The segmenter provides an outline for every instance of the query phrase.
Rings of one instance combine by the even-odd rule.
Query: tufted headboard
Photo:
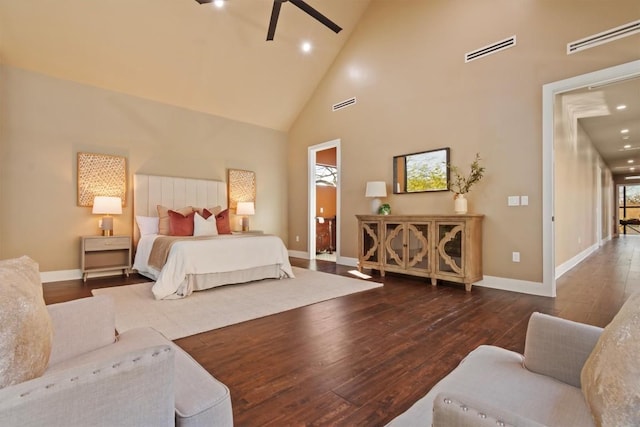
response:
[[[134,214],[134,243],[139,240],[139,231],[135,221],[135,215],[148,216],[158,216],[157,205],[162,205],[172,209],[177,209],[187,206],[207,207],[220,206],[225,209],[227,205],[227,190],[226,183],[222,181],[149,175],[135,174],[133,186]]]

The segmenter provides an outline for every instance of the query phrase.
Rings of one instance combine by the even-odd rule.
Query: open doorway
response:
[[[338,225],[339,217],[340,185],[340,140],[335,140],[309,147],[309,252],[309,258],[327,261],[336,262],[339,254],[338,246],[339,240],[339,229]]]
[[[555,111],[557,96],[579,89],[599,89],[640,76],[640,61],[634,61],[629,63],[616,66],[547,84],[543,86],[543,215],[543,274],[544,294],[550,296],[556,296],[556,288],[557,269],[556,260],[556,231],[557,210],[555,194],[557,190],[555,162],[557,157],[554,131]],[[602,217],[606,218],[606,223],[611,224],[611,209],[604,208],[600,213],[605,213],[598,222],[602,223]],[[602,205],[604,199],[609,207],[613,204],[609,196],[601,196],[603,200],[594,202]],[[600,240],[602,231],[594,231],[594,235]],[[602,229],[609,233],[612,227],[605,225]],[[597,186],[603,187],[603,180],[599,180]],[[575,256],[576,263],[580,261],[580,256]],[[592,222],[597,225],[597,219]],[[595,178],[600,179],[597,173]]]

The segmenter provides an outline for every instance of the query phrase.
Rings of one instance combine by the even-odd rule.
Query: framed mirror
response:
[[[394,194],[418,193],[422,192],[443,191],[449,191],[449,157],[450,150],[449,147],[397,156],[393,157],[393,167],[394,177],[393,190]]]

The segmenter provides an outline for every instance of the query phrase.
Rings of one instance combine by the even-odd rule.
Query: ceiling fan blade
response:
[[[211,3],[214,1],[212,0],[196,0],[199,4],[204,4]]]
[[[338,33],[343,29],[318,11],[312,7],[302,0],[288,0],[293,4],[329,28],[336,33]]]
[[[278,19],[282,2],[281,0],[274,0],[272,12],[268,31],[266,41],[270,41],[274,39],[275,32]]]

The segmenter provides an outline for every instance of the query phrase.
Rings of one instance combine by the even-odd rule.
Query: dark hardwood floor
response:
[[[384,282],[384,287],[319,303],[274,315],[181,339],[175,341],[231,390],[235,423],[239,426],[359,425],[374,426],[384,425],[410,406],[459,363],[464,356],[478,345],[491,344],[522,352],[528,319],[533,310],[599,326],[605,326],[632,292],[640,290],[640,236],[623,236],[609,242],[593,255],[558,280],[558,295],[556,299],[475,287],[471,293],[466,293],[463,286],[451,284],[433,287],[424,280],[397,275],[375,276],[373,280]],[[147,280],[136,274],[127,279],[119,278],[90,279],[85,286],[81,280],[44,284],[44,293],[47,304],[88,296],[93,288],[142,282]],[[346,276],[351,268],[327,262],[292,259],[292,265]]]

